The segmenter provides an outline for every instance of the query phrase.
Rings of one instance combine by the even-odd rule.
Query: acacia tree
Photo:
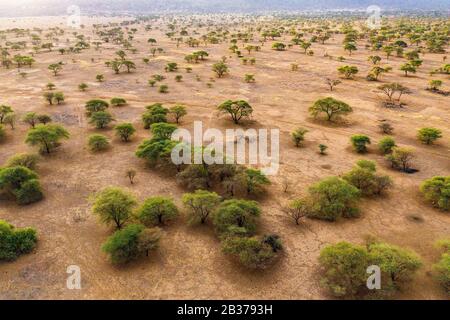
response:
[[[346,65],[338,68],[338,72],[343,75],[347,79],[352,79],[359,71],[357,67],[355,66],[350,66]]]
[[[134,208],[137,204],[137,202],[133,195],[119,188],[113,187],[108,187],[97,194],[93,200],[93,204],[92,209],[93,213],[97,215],[102,223],[109,224],[114,224],[120,230],[124,224],[131,216]]]
[[[109,106],[108,102],[98,99],[92,99],[94,100],[90,100],[85,104],[86,114],[89,118],[90,117],[92,113],[103,111],[105,111]]]
[[[213,64],[212,69],[217,75],[220,79],[221,78],[226,74],[228,73],[228,67],[224,62],[220,61],[220,62]]]
[[[193,193],[188,193],[184,194],[182,199],[184,207],[188,210],[189,214],[189,221],[191,224],[198,223],[204,224],[213,211],[220,202],[220,197],[217,193],[204,190],[197,190]]]
[[[247,102],[243,100],[231,101],[233,100],[227,100],[220,105],[218,106],[218,110],[222,113],[230,114],[232,119],[233,120],[235,124],[239,124],[239,121],[243,118],[245,118],[251,116],[253,109],[248,102]]]
[[[311,210],[310,205],[306,199],[296,199],[289,203],[289,204],[284,210],[287,216],[294,220],[297,226],[298,225],[299,225],[300,220],[308,215]]]
[[[309,188],[309,191],[312,205],[311,208],[311,216],[315,218],[334,221],[341,217],[345,217],[346,218],[358,216],[359,212],[356,204],[360,196],[360,191],[355,187],[344,180],[337,177],[329,177],[315,184]]]
[[[171,198],[157,196],[157,197],[148,198],[137,211],[137,216],[140,222],[147,226],[160,225],[165,223],[176,218],[179,214],[178,209]]]
[[[186,108],[184,106],[180,105],[176,105],[172,107],[171,107],[169,112],[173,115],[177,124],[178,124],[181,118],[187,114]]]
[[[121,230],[116,231],[113,235],[109,237],[102,247],[102,250],[106,253],[110,255],[110,261],[114,264],[123,264],[140,257],[144,255],[148,256],[150,250],[154,250],[158,247],[158,243],[162,233],[159,228],[147,228],[140,224],[129,224]]]
[[[323,113],[325,113],[328,121],[332,121],[336,119],[342,115],[346,115],[352,112],[353,110],[348,104],[342,101],[335,99],[331,97],[321,99],[317,100],[309,109],[310,114],[316,118],[318,116]]]
[[[28,131],[27,136],[25,142],[32,146],[39,146],[41,152],[49,154],[60,145],[60,141],[63,139],[68,139],[70,135],[67,130],[63,127],[59,125],[53,124],[39,124],[33,128]]]
[[[442,131],[438,129],[429,127],[424,127],[426,128],[421,128],[417,133],[417,138],[423,143],[429,145],[431,144],[438,139],[442,137]]]
[[[120,124],[115,127],[116,133],[116,135],[120,137],[124,142],[128,142],[130,138],[135,132],[136,131],[132,124],[130,123],[123,123],[121,124]]]
[[[50,64],[47,68],[53,72],[56,77],[57,75],[62,69],[62,67],[61,63],[58,63],[54,64]]]
[[[333,92],[333,88],[341,83],[341,81],[337,79],[326,78],[326,83],[329,87],[331,92],[332,90]]]

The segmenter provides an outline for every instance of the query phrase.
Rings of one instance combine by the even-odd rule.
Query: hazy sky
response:
[[[252,11],[277,10],[298,11],[312,9],[364,9],[371,5],[378,5],[382,9],[429,9],[438,10],[450,13],[450,0],[0,0],[0,16],[52,15],[61,15],[66,14],[67,8],[73,5],[78,5],[82,12],[100,12],[111,11],[117,13],[127,11],[140,13],[159,12],[190,11],[198,12],[207,11],[236,11],[243,10]]]

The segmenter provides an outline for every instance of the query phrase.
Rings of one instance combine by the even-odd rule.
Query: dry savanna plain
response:
[[[443,68],[448,50],[449,18],[387,18],[381,28],[368,29],[364,19],[264,18],[219,15],[214,16],[172,16],[144,18],[122,17],[82,17],[79,29],[68,25],[65,17],[14,18],[0,19],[0,45],[11,64],[0,67],[0,105],[11,106],[16,120],[13,130],[7,122],[3,124],[4,137],[0,143],[0,165],[5,167],[9,158],[20,153],[39,154],[39,147],[25,143],[31,125],[22,120],[28,112],[51,116],[51,123],[63,126],[71,136],[48,154],[41,154],[35,169],[43,194],[43,200],[20,206],[6,189],[0,197],[0,218],[18,228],[29,227],[36,229],[38,242],[31,251],[12,260],[0,262],[0,299],[332,299],[337,297],[324,284],[324,270],[319,261],[321,249],[342,241],[364,246],[368,238],[416,252],[422,263],[389,299],[449,299],[446,291],[436,278],[434,267],[442,253],[435,242],[450,238],[450,214],[434,206],[419,192],[422,182],[436,176],[450,176],[450,75]],[[177,126],[191,130],[195,121],[202,121],[204,128],[263,128],[280,130],[280,166],[278,174],[266,177],[270,180],[263,193],[238,196],[258,201],[261,211],[255,234],[277,234],[282,243],[276,261],[265,268],[248,268],[234,255],[223,252],[221,242],[210,218],[203,224],[187,224],[187,211],[182,202],[182,195],[191,191],[176,181],[176,169],[151,165],[134,154],[142,141],[153,136],[144,126],[141,117],[147,106],[160,102],[166,108],[183,105],[187,113]],[[171,197],[179,210],[179,217],[161,225],[159,247],[126,264],[113,264],[101,246],[116,230],[115,224],[103,224],[93,212],[93,196],[110,186],[118,187],[134,195],[139,203],[153,196]],[[376,162],[377,173],[391,177],[392,186],[379,196],[363,196],[357,203],[360,217],[340,218],[335,221],[302,217],[297,225],[287,213],[293,200],[308,197],[310,186],[328,177],[346,175],[360,158]],[[393,167],[376,145],[385,134],[379,128],[384,121],[393,127],[392,136],[397,146],[415,150],[409,173]],[[91,124],[85,108],[86,102],[93,99],[109,101],[116,96],[125,99],[127,104],[107,108],[115,120],[101,130]],[[333,121],[311,115],[309,109],[318,100],[328,97],[345,102],[353,111]],[[217,107],[227,100],[244,100],[252,107],[253,113],[236,124]],[[380,86],[397,82],[409,90],[401,96],[401,105],[389,105]],[[413,42],[410,33],[422,36],[434,31],[446,36],[440,52],[430,52],[426,40]],[[69,290],[66,285],[69,265],[79,266],[81,273],[81,290]],[[425,127],[439,129],[442,137],[429,145],[416,138],[418,130]],[[91,151],[87,141],[93,133],[107,136],[110,147],[100,152]],[[127,143],[115,134],[114,125],[130,122],[137,130]],[[359,133],[371,139],[366,152],[357,153],[349,138]],[[44,98],[45,92],[63,92],[64,100],[50,105]],[[292,134],[298,127],[308,130],[298,148],[293,141]],[[374,81],[366,79],[375,66],[391,66]],[[358,71],[350,80],[337,70],[344,65],[357,67]],[[406,76],[401,65],[421,59],[421,64]],[[213,70],[213,65],[222,62],[229,68],[221,78]],[[17,67],[16,55],[31,57],[34,63]],[[208,53],[201,59],[184,57],[198,51]],[[442,85],[435,89],[430,89],[430,80],[442,80]],[[326,79],[341,81],[331,92]],[[132,185],[126,173],[131,169],[137,172]],[[395,48],[388,59],[383,48],[390,45]],[[213,190],[226,198],[223,188],[214,185]],[[344,50],[350,40],[358,50]],[[166,69],[169,63],[177,63],[178,70]],[[114,60],[121,66],[119,73],[113,71]],[[153,83],[154,75],[162,75],[164,79]],[[319,150],[320,143],[328,147],[322,155]],[[133,62],[129,73],[126,67],[125,60]],[[369,56],[379,56],[382,61],[370,61]],[[411,51],[418,51],[418,57],[405,55]],[[48,67],[57,63],[56,74]],[[47,83],[54,83],[55,89],[47,89]],[[161,85],[167,85],[167,92],[161,92]],[[175,123],[170,113],[167,121]]]

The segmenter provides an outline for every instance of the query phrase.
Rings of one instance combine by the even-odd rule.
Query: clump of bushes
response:
[[[16,228],[10,224],[5,221],[0,220],[0,261],[11,261],[17,259],[19,255],[25,254],[31,252],[35,248],[37,241],[37,234],[35,229],[29,228]]]
[[[38,179],[38,175],[33,171],[23,166],[16,166],[12,167],[0,168],[0,190],[14,197],[17,203],[21,205],[27,205],[38,201],[43,198],[42,190]]]
[[[450,211],[450,176],[445,177],[443,176],[436,176],[423,182],[420,187],[420,190],[426,200],[432,204],[435,207],[445,211]]]
[[[445,239],[447,240],[442,240],[437,243],[438,247],[442,248],[443,252],[438,263],[433,266],[434,273],[436,278],[450,296],[450,239]]]
[[[395,294],[400,288],[412,278],[414,274],[422,265],[421,260],[414,252],[389,244],[375,241],[371,241],[364,246],[356,245],[346,242],[341,242],[334,245],[330,245],[321,250],[319,260],[323,276],[322,281],[322,285],[328,289],[332,294],[338,297],[383,296]],[[372,265],[379,266],[381,274],[381,288],[377,290],[369,290],[366,285],[368,277],[367,268]]]
[[[261,213],[258,203],[254,201],[231,199],[223,202],[219,205],[213,216],[213,223],[222,241],[222,250],[226,253],[236,256],[243,265],[250,268],[259,269],[264,269],[273,263],[278,256],[278,252],[282,249],[281,241],[278,235],[274,235],[256,236],[257,220]]]
[[[159,228],[146,229],[145,226],[138,224],[131,224],[117,231],[111,236],[107,240],[102,247],[102,250],[110,256],[110,259],[113,264],[123,264],[136,259],[144,255],[148,256],[150,250],[153,250],[157,248],[162,233]]]
[[[365,196],[380,195],[386,190],[392,186],[392,181],[389,176],[381,175],[376,175],[376,166],[373,161],[365,160],[359,160],[354,168],[343,176],[343,179],[360,190],[361,194]]]
[[[367,151],[367,145],[372,143],[369,137],[365,135],[359,134],[356,135],[354,135],[350,138],[352,145],[356,152],[361,153],[366,153]]]
[[[92,199],[93,203],[92,212],[98,216],[102,223],[115,225],[117,231],[107,239],[102,248],[105,253],[109,254],[112,264],[123,264],[140,257],[144,255],[148,256],[150,250],[157,248],[159,240],[162,234],[160,228],[147,228],[143,224],[133,223],[125,225],[129,221],[133,221],[140,218],[140,215],[134,216],[134,209],[137,205],[137,201],[133,195],[119,188],[110,187],[101,191]],[[147,201],[142,207],[140,211],[142,216],[142,208],[145,208],[146,218],[154,216],[159,222],[159,210],[161,207],[155,206],[149,206]]]
[[[142,115],[142,119],[144,126],[145,130],[150,128],[152,124],[157,123],[167,122],[167,114],[169,113],[169,109],[168,109],[164,107],[159,103],[155,103],[157,104],[150,105],[146,107],[147,111]]]
[[[334,221],[341,217],[348,218],[359,216],[359,210],[356,205],[360,197],[361,193],[357,188],[349,183],[345,180],[337,177],[329,177],[313,185],[309,188],[309,192],[311,201],[311,213],[307,216],[314,218],[332,221]]]
[[[9,167],[22,166],[32,170],[36,169],[37,163],[39,159],[39,155],[25,153],[21,153],[13,156],[9,158],[6,162],[6,167]]]

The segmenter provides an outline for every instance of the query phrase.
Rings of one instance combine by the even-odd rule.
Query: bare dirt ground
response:
[[[229,43],[201,45],[198,49],[181,44],[179,48],[159,30],[146,31],[141,23],[133,41],[138,52],[127,56],[138,65],[135,72],[116,75],[104,65],[120,47],[105,43],[97,52],[93,46],[79,54],[40,53],[35,55],[36,62],[31,69],[23,68],[29,74],[23,79],[14,67],[0,70],[0,103],[13,106],[19,116],[29,111],[50,114],[69,130],[71,137],[57,152],[41,161],[37,170],[45,192],[45,199],[33,205],[21,207],[10,201],[0,201],[0,218],[20,227],[33,226],[39,231],[39,242],[35,251],[12,262],[0,264],[0,299],[326,299],[330,297],[319,285],[317,256],[323,246],[343,240],[360,243],[370,234],[391,243],[414,250],[423,258],[424,265],[413,281],[397,298],[404,299],[446,299],[445,293],[430,275],[431,265],[437,260],[438,252],[433,246],[435,240],[450,236],[450,216],[432,208],[421,200],[418,190],[421,181],[436,175],[450,175],[450,98],[425,91],[430,78],[429,71],[442,65],[442,55],[426,53],[418,73],[405,78],[399,68],[404,59],[392,57],[387,62],[394,70],[383,76],[380,82],[368,82],[364,78],[370,68],[367,58],[371,53],[361,45],[350,57],[342,50],[342,35],[334,36],[324,44],[313,43],[314,56],[305,55],[297,46],[284,52],[272,51],[270,40],[257,52],[250,54],[257,60],[255,65],[244,65],[234,56],[227,60],[231,75],[216,80],[210,89],[206,84],[214,75],[210,66],[229,53]],[[180,125],[191,129],[194,120],[202,120],[205,126],[223,129],[233,127],[228,118],[216,116],[216,106],[227,99],[245,99],[254,107],[253,125],[281,130],[281,168],[268,190],[269,194],[262,202],[261,232],[268,231],[281,234],[284,244],[284,257],[276,266],[262,272],[247,271],[221,252],[220,245],[211,228],[189,227],[182,218],[165,228],[160,248],[149,257],[122,267],[113,267],[99,248],[113,230],[100,224],[90,211],[89,195],[107,186],[119,186],[129,189],[141,200],[154,195],[171,195],[181,207],[180,199],[185,190],[178,186],[174,178],[149,168],[133,154],[139,143],[150,135],[139,120],[145,106],[159,101],[168,106],[178,103],[187,106],[188,114]],[[362,200],[362,218],[330,223],[308,219],[296,227],[281,211],[283,204],[307,191],[308,186],[322,178],[347,172],[360,157],[377,161],[379,171],[389,174],[396,185],[385,199]],[[116,95],[129,101],[127,106],[111,109],[117,122],[130,121],[139,129],[129,144],[119,142],[112,129],[100,131],[112,139],[112,149],[95,155],[86,148],[87,136],[96,132],[84,117],[84,103],[93,98],[110,99]],[[377,127],[378,119],[390,119],[395,128],[394,137],[399,145],[413,147],[416,151],[415,168],[421,170],[413,175],[393,171],[377,151],[375,143],[382,137]],[[354,110],[345,126],[327,126],[312,120],[307,109],[315,100],[331,95],[350,104]],[[375,88],[381,83],[397,81],[412,89],[412,94],[405,96],[406,107],[402,109],[384,109],[380,102],[381,93]],[[0,144],[0,164],[15,153],[36,151],[24,143],[28,126],[19,122],[14,132],[7,128],[7,140]],[[73,39],[72,30],[66,27],[64,18],[0,19],[0,28],[59,26],[67,31],[59,38],[62,47],[66,38]],[[185,67],[184,55],[200,49],[210,53],[206,62],[190,65],[194,72],[186,73],[182,67],[183,82],[175,82],[173,73],[163,73],[166,62],[175,62]],[[354,80],[345,80],[331,94],[324,81],[327,76],[338,77],[336,68],[344,64],[355,65],[361,70]],[[417,130],[425,125],[442,129],[444,137],[432,146],[423,145],[415,137]],[[53,82],[66,96],[65,104],[50,106],[41,98],[46,82]],[[369,135],[373,142],[369,153],[362,156],[352,152],[348,137],[358,133]],[[82,273],[82,290],[68,290],[66,286],[68,265],[79,265]],[[165,74],[169,88],[169,94],[162,94],[147,84],[152,74]],[[288,134],[299,126],[309,129],[304,148],[295,148]],[[165,49],[146,65],[141,59],[150,56],[147,40],[150,36],[158,40],[156,46]],[[91,25],[101,19],[82,18],[86,28],[74,30],[95,40]],[[64,61],[63,71],[56,78],[47,68],[48,64]],[[137,169],[136,184],[131,186],[124,174],[129,167]],[[317,146],[320,142],[329,145],[328,156],[319,156]],[[256,83],[245,84],[243,78],[248,72],[255,75]],[[282,181],[287,178],[293,182],[287,193],[283,192]],[[324,57],[325,52],[334,57],[345,56],[347,61],[341,62]],[[76,89],[82,81],[90,85],[85,93]],[[450,90],[448,76],[435,77],[445,82],[444,89]],[[95,82],[95,74],[105,74],[105,83]],[[299,63],[299,71],[290,71],[290,63]],[[277,40],[288,43],[291,38],[287,36]],[[421,216],[419,222],[411,216]]]

